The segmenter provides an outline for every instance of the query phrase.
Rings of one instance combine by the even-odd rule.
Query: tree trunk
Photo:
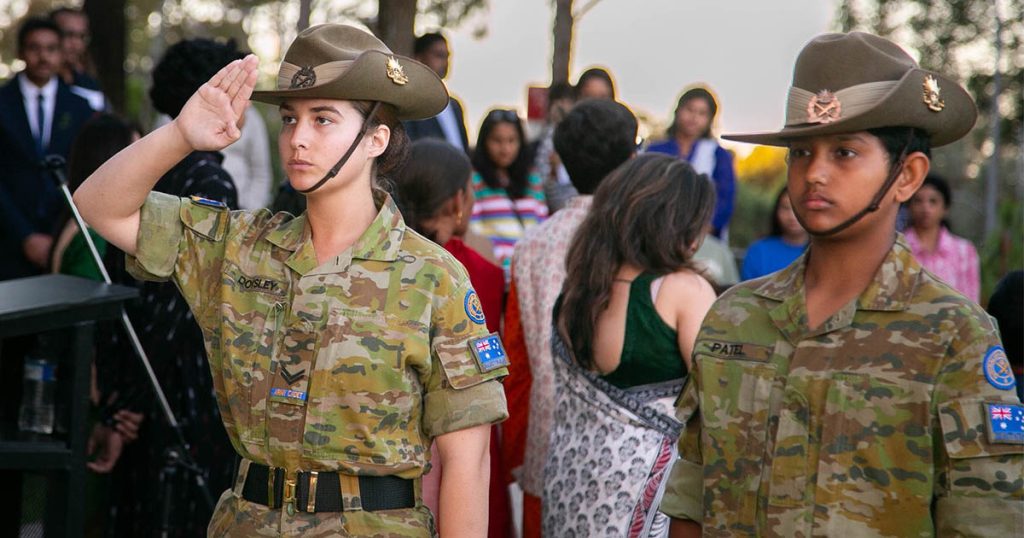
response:
[[[378,9],[377,32],[378,37],[395,53],[407,56],[412,56],[415,36],[414,31],[414,24],[417,11],[416,0],[379,0]]]
[[[553,28],[553,48],[551,70],[551,83],[569,83],[571,54],[573,35],[573,17],[572,10],[573,0],[554,0],[555,8],[555,14]]]
[[[297,31],[300,33],[310,26],[310,19],[312,3],[312,0],[299,0],[299,18],[297,24]]]
[[[124,113],[126,98],[126,80],[124,64],[126,57],[126,19],[125,14],[126,0],[84,0],[83,10],[90,22],[91,41],[89,51],[96,66],[100,85],[113,111]]]

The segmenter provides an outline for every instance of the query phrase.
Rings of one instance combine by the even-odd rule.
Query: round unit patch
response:
[[[464,305],[467,316],[474,322],[481,325],[485,323],[485,318],[481,303],[475,291],[473,290],[469,290],[466,295],[464,301]]]
[[[983,368],[984,374],[988,382],[997,389],[1004,390],[1008,390],[1014,388],[1015,384],[1015,378],[1004,350],[1001,346],[992,346],[986,353],[983,363]]]

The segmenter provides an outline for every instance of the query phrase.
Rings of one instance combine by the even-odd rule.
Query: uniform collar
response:
[[[406,225],[397,207],[389,195],[375,191],[374,200],[379,209],[376,217],[355,243],[338,257],[350,260],[358,259],[367,260],[392,261],[397,260]],[[294,252],[287,260],[288,265],[301,274],[305,274],[316,268],[316,256],[313,247],[305,213],[280,224],[266,236],[267,240],[276,246]],[[344,265],[347,270],[348,263],[333,263],[334,266]]]
[[[921,267],[913,256],[902,234],[897,234],[896,239],[869,285],[859,297],[842,308],[813,331],[807,332],[806,295],[804,276],[809,248],[797,261],[781,271],[774,277],[768,278],[752,291],[765,299],[781,303],[769,309],[769,316],[785,337],[792,342],[838,330],[851,325],[857,311],[902,311],[907,309],[916,291],[921,273]]]
[[[895,241],[869,285],[857,299],[857,308],[861,310],[899,311],[907,309],[916,290],[922,268],[913,256],[903,234],[898,233]],[[753,291],[756,295],[775,301],[784,301],[795,297],[794,291],[798,290],[802,299],[804,292],[804,276],[807,258],[811,251],[809,247],[795,263],[780,271],[777,276],[766,280]]]

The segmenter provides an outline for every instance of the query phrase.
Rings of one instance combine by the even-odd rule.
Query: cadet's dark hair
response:
[[[41,30],[45,30],[55,32],[59,39],[63,36],[63,32],[55,22],[49,19],[40,17],[30,17],[23,22],[19,28],[17,37],[18,53],[22,52],[27,38],[30,33]]]
[[[233,61],[244,57],[243,53],[238,50],[234,40],[222,42],[201,38],[180,41],[169,48],[154,69],[152,75],[153,83],[149,95],[155,109],[173,118],[177,116],[190,97],[221,69]]]
[[[585,368],[593,368],[594,329],[599,315],[608,307],[613,281],[620,267],[627,264],[649,273],[663,275],[691,267],[692,247],[703,235],[715,206],[715,188],[705,175],[697,174],[687,162],[666,155],[649,153],[629,160],[610,174],[597,189],[590,211],[575,233],[565,259],[567,276],[562,289],[562,302],[557,321],[559,331],[568,344],[578,362]]]
[[[699,88],[693,88],[683,93],[678,100],[677,105],[673,113],[672,122],[667,130],[668,137],[674,137],[678,127],[677,123],[678,113],[683,106],[690,101],[696,99],[701,99],[705,101],[709,108],[709,120],[708,125],[700,136],[700,138],[712,138],[712,132],[711,127],[717,114],[717,102],[713,95],[707,89],[698,87]]]
[[[500,123],[507,123],[513,125],[520,143],[519,154],[507,170],[509,178],[509,183],[505,190],[512,199],[520,198],[525,194],[527,186],[530,166],[532,162],[532,157],[527,142],[522,122],[514,110],[500,109],[492,109],[485,117],[481,125],[472,157],[472,164],[483,180],[485,184],[492,188],[501,188],[496,168],[488,152],[486,142],[494,128]]]
[[[583,72],[578,79],[575,88],[576,99],[581,99],[580,92],[585,83],[592,79],[598,79],[603,81],[607,84],[611,91],[611,98],[612,100],[616,99],[616,90],[614,82],[609,72],[603,68],[595,67]]]
[[[417,37],[414,42],[414,56],[424,53],[432,47],[436,42],[443,42],[447,44],[446,38],[440,32],[429,32]]]
[[[553,140],[554,146],[579,194],[592,194],[605,177],[636,152],[637,120],[627,107],[617,102],[601,99],[588,99],[577,104],[555,129]]]
[[[920,152],[931,158],[931,150],[930,136],[922,130],[914,127],[881,127],[883,128],[867,129],[868,133],[878,138],[888,154],[890,170],[896,163],[906,147],[905,156],[915,152]]]
[[[424,222],[436,216],[447,201],[468,187],[468,182],[472,169],[470,162],[464,151],[460,150],[443,140],[428,138],[411,143],[408,160],[395,176],[396,201],[406,222],[415,230],[431,240],[435,240],[435,230],[426,228]]]

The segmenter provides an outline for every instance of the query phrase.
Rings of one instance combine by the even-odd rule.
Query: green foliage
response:
[[[771,213],[778,190],[769,190],[747,183],[738,183],[733,215],[729,227],[729,245],[734,248],[745,249],[753,242],[767,235],[770,229],[771,219]]]
[[[1012,199],[1004,199],[999,207],[999,225],[997,230],[987,238],[979,255],[981,266],[981,274],[982,286],[981,298],[983,302],[987,302],[1000,278],[1013,270],[1024,269],[1024,206]]]

